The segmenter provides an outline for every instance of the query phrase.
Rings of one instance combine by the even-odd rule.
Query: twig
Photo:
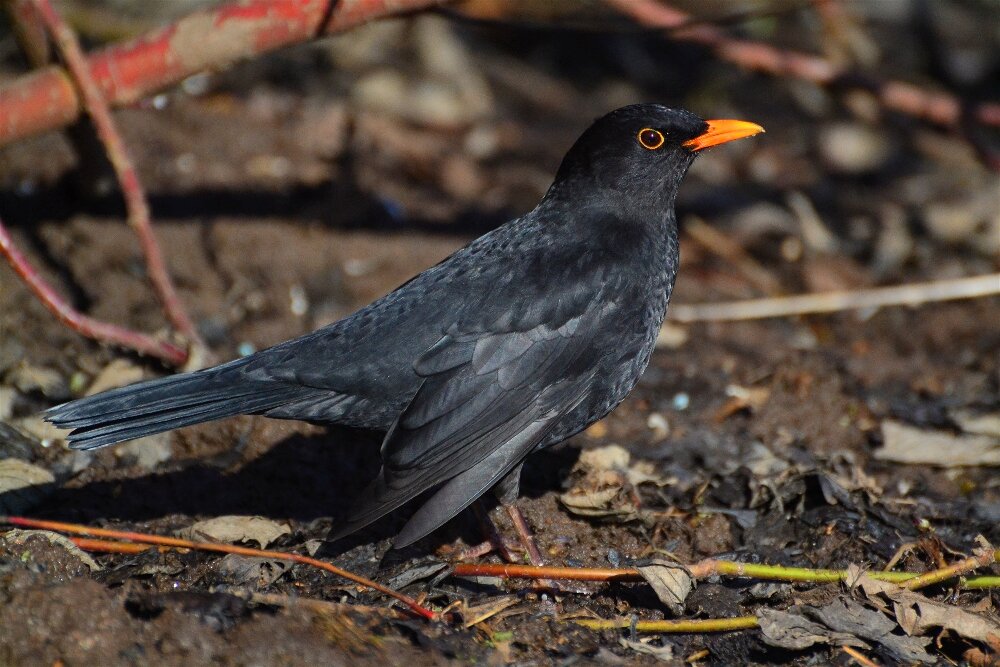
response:
[[[253,557],[291,561],[323,569],[336,575],[394,598],[425,619],[432,620],[437,618],[436,614],[422,606],[410,597],[376,582],[315,558],[297,554],[210,542],[200,542],[177,538],[153,535],[135,532],[96,528],[70,523],[34,519],[16,516],[0,516],[0,522],[14,525],[72,534],[112,538],[118,540],[128,540],[145,544],[205,551],[227,553]],[[90,546],[108,546],[105,540],[98,543],[90,542]]]
[[[979,276],[851,291],[836,291],[780,297],[702,304],[677,304],[670,307],[669,315],[672,320],[682,322],[741,320],[757,319],[902,305],[915,306],[926,303],[973,298],[1000,294],[1000,273]]]
[[[909,590],[915,590],[951,579],[994,563],[1000,563],[1000,549],[996,550],[983,549],[980,554],[962,560],[949,566],[930,571],[906,582],[902,585]]]
[[[68,327],[84,336],[103,342],[114,344],[161,360],[175,366],[183,364],[188,355],[184,349],[162,340],[97,320],[82,314],[67,303],[41,276],[35,268],[14,244],[11,236],[0,219],[0,252],[8,261],[14,270],[39,300],[57,319]]]
[[[747,280],[770,296],[782,293],[780,283],[774,275],[752,257],[742,245],[696,216],[689,216],[684,223],[684,230],[687,236],[704,248],[733,264]]]
[[[109,106],[92,75],[85,56],[75,34],[56,11],[49,0],[34,0],[35,5],[71,75],[85,109],[93,122],[98,135],[105,147],[120,184],[128,213],[128,222],[137,235],[146,262],[149,278],[170,322],[186,340],[190,351],[197,355],[205,348],[193,323],[187,314],[175,290],[151,225],[149,209],[142,185],[124,142],[112,119]]]
[[[40,67],[48,63],[50,59],[50,47],[46,34],[44,26],[32,0],[0,0],[10,18],[19,46],[25,54],[29,63],[36,67]]]
[[[690,15],[656,0],[604,0],[610,5],[643,25],[669,30],[668,36],[672,39],[697,43],[711,48],[717,57],[747,69],[764,72],[773,75],[799,78],[823,86],[838,85],[871,90],[886,108],[948,127],[957,127],[963,119],[963,110],[960,100],[949,94],[924,90],[913,84],[897,81],[866,80],[818,56],[800,52],[782,50],[764,43],[734,38],[714,26],[702,24],[684,27],[691,19]],[[973,109],[970,117],[985,125],[1000,126],[1000,103],[983,103]]]
[[[366,605],[341,603],[318,599],[270,593],[263,593],[244,590],[227,590],[226,592],[241,598],[251,603],[286,608],[299,606],[321,615],[333,613],[340,614],[351,612],[362,612],[382,616],[387,616],[391,613],[400,613],[396,610]]]
[[[857,650],[849,646],[842,646],[841,650],[848,655],[855,661],[863,667],[879,667],[879,665]]]
[[[754,616],[744,616],[743,617],[685,620],[644,620],[634,621],[628,618],[614,619],[571,619],[573,623],[595,630],[628,629],[638,632],[663,633],[692,633],[725,632],[759,627],[759,620]]]
[[[579,581],[620,582],[643,581],[641,574],[636,568],[583,568],[502,564],[458,564],[453,567],[453,576],[472,577],[487,576],[511,578],[578,580]],[[686,568],[693,578],[701,580],[716,576],[723,576],[774,581],[823,583],[847,580],[852,574],[847,570],[815,569],[738,562],[714,559],[705,559]],[[914,572],[892,572],[874,571],[868,573],[872,578],[895,583],[902,583],[924,576]],[[985,577],[970,577],[961,581],[963,588],[1000,587],[1000,577],[989,576]],[[948,578],[953,578],[968,570],[953,572]]]
[[[412,12],[444,4],[447,0],[243,0],[195,12],[166,27],[158,28],[134,39],[92,52],[86,62],[105,100],[114,107],[129,105],[201,71],[222,69],[240,60],[314,38],[318,34],[329,35],[344,31],[375,19]],[[0,88],[0,145],[67,125],[75,121],[82,112],[78,95],[60,67],[46,67]]]

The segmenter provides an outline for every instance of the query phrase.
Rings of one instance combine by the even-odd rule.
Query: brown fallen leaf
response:
[[[933,600],[915,591],[911,591],[895,584],[874,579],[868,575],[859,573],[852,585],[861,591],[870,600],[877,605],[891,604],[893,612],[900,626],[910,636],[927,634],[931,629],[942,628],[950,631],[964,638],[989,643],[992,637],[1000,637],[1000,623],[985,616],[968,611],[955,605],[951,605]]]
[[[994,466],[1000,465],[1000,439],[989,435],[969,434],[956,435],[945,431],[922,429],[891,420],[886,420],[882,422],[883,447],[873,452],[876,459],[912,464],[922,464],[946,467],[975,466],[987,465]]]
[[[660,560],[654,560],[648,564],[636,567],[640,574],[651,586],[659,599],[677,616],[681,615],[684,610],[684,603],[694,588],[695,581],[686,568],[676,563]]]
[[[644,655],[648,655],[661,662],[674,662],[673,647],[670,643],[662,646],[655,646],[650,643],[656,638],[647,638],[640,640],[631,640],[620,636],[619,644],[623,647]]]
[[[765,643],[773,646],[795,650],[802,650],[817,644],[844,645],[865,648],[870,648],[867,643],[847,633],[836,632],[819,623],[809,620],[795,606],[786,611],[767,608],[758,609],[757,616]]]
[[[24,545],[30,537],[42,537],[52,544],[64,550],[70,555],[81,562],[94,572],[102,570],[101,566],[89,555],[72,542],[68,537],[51,531],[38,530],[9,529],[0,537],[0,541],[7,545],[8,551],[13,551],[12,547]]]
[[[769,387],[745,387],[737,385],[731,385],[726,388],[726,393],[729,397],[725,404],[714,413],[713,418],[714,423],[721,423],[736,413],[745,410],[755,411],[767,404],[771,391]]]
[[[0,460],[0,512],[12,514],[19,514],[37,504],[55,489],[55,478],[50,471],[19,459],[8,458]]]
[[[650,483],[662,486],[671,483],[670,479],[657,475],[652,463],[644,461],[632,462],[630,453],[617,444],[582,451],[572,474],[577,479],[572,488],[560,496],[560,501],[571,513],[592,518],[605,517],[633,518],[639,513],[638,500],[635,487],[641,484]]]
[[[236,554],[229,554],[213,565],[215,571],[230,583],[241,585],[250,586],[255,589],[265,588],[279,579],[290,568],[291,562],[281,560],[243,556]]]
[[[291,532],[289,524],[280,523],[258,516],[247,516],[231,515],[218,517],[198,522],[189,527],[176,531],[178,536],[187,539],[198,540],[209,539],[220,542],[234,543],[241,542],[256,542],[260,548],[265,548],[280,537]]]

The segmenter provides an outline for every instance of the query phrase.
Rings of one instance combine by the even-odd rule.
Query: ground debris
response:
[[[681,615],[684,610],[684,603],[694,588],[694,580],[685,568],[679,564],[661,560],[656,560],[648,564],[638,566],[639,573],[651,586],[662,603],[668,607],[675,616]]]
[[[19,514],[33,507],[43,500],[53,492],[55,487],[55,477],[50,471],[22,460],[13,458],[0,459],[0,512],[14,514]]]
[[[29,541],[33,538],[42,538],[54,547],[63,550],[67,555],[85,565],[90,571],[95,572],[103,568],[88,554],[75,545],[70,539],[63,535],[54,532],[42,530],[30,530],[12,529],[0,535],[0,540],[5,546],[7,550],[13,552],[16,547],[29,548],[22,556],[22,561],[25,554],[31,554]]]
[[[793,607],[786,610],[763,608],[758,610],[757,614],[765,643],[773,646],[795,650],[802,650],[817,644],[846,645],[861,647],[867,647],[866,643],[848,633],[836,632],[824,625],[808,619],[802,612],[801,607]]]
[[[918,428],[887,419],[882,425],[883,447],[875,451],[875,458],[909,464],[924,464],[945,467],[978,466],[983,465],[1000,466],[1000,436],[985,434],[964,434],[958,435],[944,431]]]
[[[265,548],[280,537],[291,532],[291,527],[287,524],[282,524],[260,516],[246,516],[230,515],[217,517],[198,522],[186,528],[177,531],[177,535],[186,539],[199,540],[209,539],[215,541],[232,543],[241,542],[256,542],[260,548]]]
[[[663,486],[671,483],[671,479],[657,474],[652,463],[645,461],[633,461],[630,453],[618,444],[583,451],[572,473],[577,480],[571,488],[560,496],[560,500],[566,509],[577,515],[594,518],[603,517],[614,517],[624,520],[638,518],[640,511],[636,486],[647,483]]]
[[[940,628],[951,631],[961,637],[987,643],[1000,639],[1000,622],[985,615],[971,612],[956,605],[939,602],[931,599],[916,591],[911,591],[892,583],[877,580],[859,571],[853,585],[863,593],[869,601],[881,606],[891,603],[891,608],[901,628],[910,636],[929,634],[930,630]]]

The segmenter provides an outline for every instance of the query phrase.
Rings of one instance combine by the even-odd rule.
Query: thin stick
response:
[[[120,346],[161,360],[174,366],[183,364],[188,355],[186,351],[168,342],[143,334],[97,320],[82,314],[71,306],[45,281],[23,253],[15,246],[12,237],[0,219],[0,252],[31,291],[48,310],[53,313],[58,320],[72,330],[91,339]]]
[[[129,540],[146,544],[234,554],[247,556],[291,561],[323,569],[345,579],[380,592],[397,600],[425,619],[436,620],[436,614],[422,606],[411,598],[390,588],[371,580],[315,558],[297,554],[268,550],[264,550],[219,543],[194,541],[178,538],[166,537],[135,532],[96,528],[70,523],[34,519],[16,516],[0,516],[1,523],[79,535],[114,538],[120,540]]]
[[[191,349],[203,349],[204,345],[176,292],[151,225],[149,208],[142,185],[124,142],[112,119],[109,106],[92,75],[85,55],[73,31],[62,19],[49,0],[34,0],[35,5],[69,71],[78,90],[83,106],[92,120],[98,136],[105,147],[120,184],[128,213],[127,220],[136,234],[147,265],[149,278],[170,322],[187,341]]]
[[[702,304],[679,304],[671,306],[668,314],[672,320],[682,322],[746,320],[860,309],[902,305],[915,306],[926,303],[973,298],[1000,294],[1000,273],[978,276],[851,291],[836,291],[780,297]]]
[[[45,29],[32,0],[0,0],[0,5],[4,5],[20,47],[25,54],[29,62],[35,67],[42,67],[50,61],[50,48]]]
[[[914,590],[938,583],[963,575],[976,569],[1000,562],[1000,549],[994,551],[984,550],[978,555],[964,559],[952,565],[928,572],[906,582],[903,586],[910,590]]]
[[[241,0],[212,6],[192,13],[167,26],[158,27],[133,39],[108,45],[89,54],[88,63],[108,103],[117,107],[132,104],[201,71],[219,71],[240,60],[315,38],[317,34],[332,35],[380,18],[414,12],[444,4],[444,0]],[[80,113],[79,97],[61,67],[49,66],[0,87],[0,145],[75,122]]]
[[[857,650],[849,646],[842,646],[841,650],[848,655],[855,661],[863,667],[879,667],[879,665]]]
[[[508,578],[551,579],[609,582],[643,581],[641,574],[636,568],[583,568],[502,564],[458,564],[453,567],[453,576],[472,577],[488,576]],[[714,576],[722,576],[777,581],[823,583],[847,580],[852,574],[847,570],[815,569],[738,562],[713,559],[706,559],[688,567],[688,571],[696,579],[702,580]],[[892,572],[874,571],[868,573],[872,578],[895,583],[903,583],[924,576],[914,572]],[[1000,587],[1000,576],[968,577],[960,582],[963,588],[985,588]],[[963,572],[956,570],[948,578],[954,578]]]
[[[655,0],[605,0],[606,3],[645,26],[669,30],[668,38],[701,44],[713,50],[717,57],[749,70],[760,71],[773,75],[798,78],[820,85],[841,85],[870,90],[886,108],[948,127],[958,127],[963,119],[962,103],[955,97],[946,93],[927,91],[913,84],[897,81],[865,80],[819,56],[795,51],[784,51],[764,43],[733,38],[715,26],[703,24],[687,25],[691,20],[691,15]],[[988,103],[975,107],[969,117],[983,124],[994,126],[1000,125],[1000,104]]]
[[[299,606],[319,614],[342,614],[350,612],[362,612],[386,617],[390,614],[399,614],[399,610],[365,605],[339,603],[320,599],[300,597],[269,593],[262,593],[250,591],[227,591],[232,594],[254,604],[260,604],[287,608]]]
[[[595,630],[632,629],[638,632],[675,633],[694,633],[723,632],[746,629],[759,628],[759,620],[753,616],[742,617],[686,620],[645,620],[634,621],[628,618],[616,619],[574,619],[570,622]]]

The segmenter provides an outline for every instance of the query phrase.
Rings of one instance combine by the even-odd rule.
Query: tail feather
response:
[[[46,412],[45,419],[61,428],[73,429],[68,438],[71,448],[88,450],[173,429],[240,414],[260,413],[302,398],[313,389],[279,381],[247,378],[234,366],[228,364],[221,367],[144,382],[106,392],[54,407]]]

